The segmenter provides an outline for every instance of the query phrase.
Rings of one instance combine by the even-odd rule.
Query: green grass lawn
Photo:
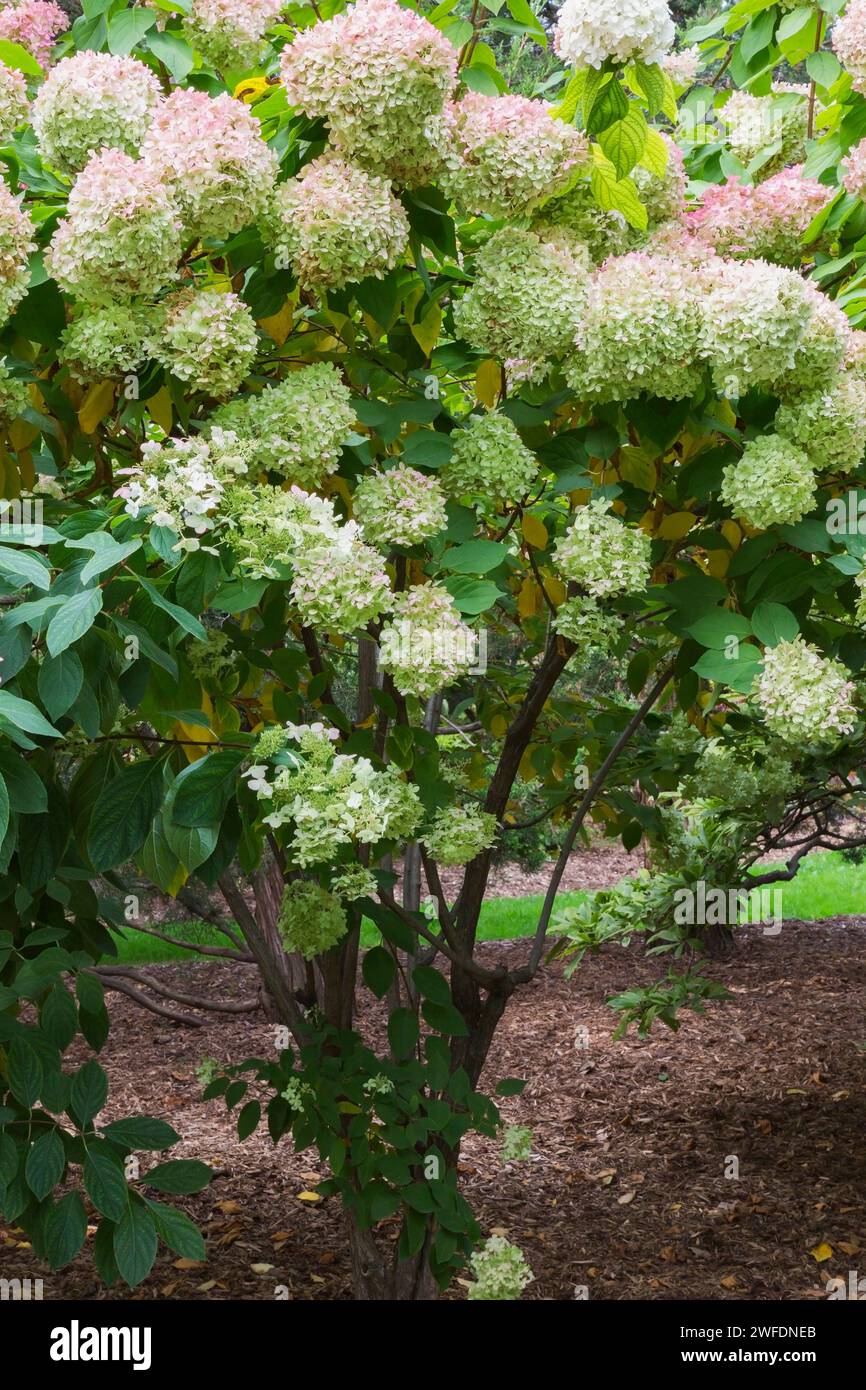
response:
[[[866,865],[853,865],[836,852],[818,852],[805,859],[794,881],[778,885],[783,919],[811,920],[866,912]],[[521,898],[501,898],[488,901],[482,909],[479,934],[481,940],[499,940],[523,937],[533,934],[542,902],[540,894]],[[125,939],[118,939],[119,960],[135,964],[162,962],[191,957],[191,953],[127,927]],[[205,923],[187,922],[164,924],[163,930],[184,940],[204,944],[227,945],[226,940]],[[560,894],[557,909],[580,902],[587,893],[576,891]],[[362,938],[363,946],[375,945],[378,933],[371,923],[365,921]]]

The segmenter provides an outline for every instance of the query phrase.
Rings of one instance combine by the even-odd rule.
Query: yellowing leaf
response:
[[[545,549],[549,539],[547,528],[541,520],[535,516],[527,513],[522,516],[522,530],[524,537],[531,546],[537,549]]]
[[[497,713],[492,720],[490,726],[490,731],[495,737],[499,738],[503,736],[507,730],[508,726],[508,722],[503,715]]]
[[[114,402],[115,388],[113,381],[105,380],[99,383],[92,384],[88,390],[78,411],[78,419],[81,430],[87,434],[92,434],[111,409]]]
[[[476,373],[476,399],[489,409],[493,409],[498,400],[501,388],[502,374],[499,364],[493,359],[484,360],[479,366]]]
[[[834,1252],[832,1246],[823,1241],[809,1252],[816,1262],[821,1263],[826,1261],[831,1258]]]
[[[279,345],[284,344],[292,328],[294,316],[294,308],[291,300],[287,298],[279,311],[275,314],[258,320],[259,326]]]
[[[730,545],[732,550],[736,550],[740,545],[742,538],[742,531],[735,521],[727,519],[721,524],[721,532]]]
[[[303,1191],[298,1194],[298,1200],[310,1203],[316,1203],[322,1200],[321,1194],[309,1191]]]
[[[526,618],[534,616],[538,609],[538,602],[541,596],[539,586],[533,578],[525,578],[519,592],[517,605],[519,616]]]
[[[420,322],[410,325],[410,331],[425,355],[429,357],[438,341],[441,329],[442,317],[442,311],[438,304],[434,304],[428,310]]]
[[[639,164],[661,179],[665,174],[668,162],[668,148],[661,134],[652,128],[648,128],[646,142],[640,159]]]
[[[732,556],[730,552],[724,551],[720,550],[714,550],[708,554],[706,562],[706,567],[709,574],[715,578],[722,578],[727,572]]]
[[[17,419],[9,426],[9,438],[12,445],[18,452],[25,449],[32,443],[39,431],[37,427],[22,419]]]
[[[171,433],[173,418],[173,410],[171,396],[167,388],[163,386],[151,397],[147,401],[147,409],[152,419],[163,431],[167,436]]]
[[[566,586],[562,581],[555,577],[547,577],[545,580],[545,586],[549,597],[554,606],[559,607],[565,600],[567,596]]]
[[[620,451],[619,471],[623,479],[644,491],[649,492],[656,488],[657,472],[655,458],[643,447],[629,445],[623,447]]]
[[[737,1278],[733,1275],[728,1275],[721,1278],[720,1281],[721,1286],[729,1290],[733,1290],[737,1288]]]
[[[682,539],[691,529],[696,519],[693,513],[685,511],[680,511],[668,515],[664,517],[656,533],[660,539],[673,540]]]
[[[270,84],[265,77],[249,77],[238,83],[233,92],[233,97],[249,104],[269,90]]]

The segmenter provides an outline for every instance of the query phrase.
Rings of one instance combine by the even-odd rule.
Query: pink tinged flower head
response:
[[[158,292],[175,278],[182,250],[181,227],[176,206],[155,171],[118,149],[107,148],[92,157],[76,179],[69,194],[67,216],[58,225],[46,254],[46,268],[64,291],[95,305]]]
[[[278,186],[267,223],[269,236],[282,258],[290,263],[302,286],[317,290],[336,289],[371,276],[382,278],[397,262],[409,240],[409,225],[403,206],[394,195],[389,181],[331,153],[309,163],[299,177]]]
[[[11,137],[14,131],[27,119],[29,104],[26,79],[21,73],[0,63],[0,143],[6,143]]]
[[[76,173],[84,167],[91,155],[105,147],[114,147],[137,156],[154,113],[163,96],[156,77],[145,64],[131,57],[84,51],[64,59],[51,71],[34,101],[32,116],[34,130],[43,160],[65,173]]]
[[[343,154],[402,183],[411,184],[428,180],[441,164],[442,110],[456,80],[457,53],[446,37],[423,17],[393,0],[360,0],[342,13],[299,34],[281,53],[281,74],[289,102],[311,116],[327,119],[332,144]]]
[[[852,84],[855,90],[861,93],[866,93],[866,0],[849,0],[844,15],[835,22],[831,36],[832,46],[841,64],[852,75]]]
[[[832,196],[832,190],[811,179],[802,178],[802,165],[781,171],[755,187],[742,185],[735,178],[706,190],[701,206],[688,216],[692,230],[719,253],[739,257],[756,257],[787,265],[797,265],[802,257],[802,242],[809,225]]]
[[[141,149],[145,163],[176,199],[189,235],[228,238],[258,219],[264,212],[274,187],[277,163],[276,156],[263,140],[259,123],[248,108],[225,93],[213,99],[202,91],[177,89],[160,105]]]
[[[33,56],[43,69],[50,66],[53,48],[58,36],[70,26],[70,17],[52,0],[23,0],[23,3],[4,5],[0,13],[0,39],[18,43]]]
[[[30,278],[29,257],[36,248],[33,224],[19,201],[11,192],[5,182],[0,181],[0,323],[4,322],[27,292]]]
[[[264,40],[267,28],[276,21],[283,7],[282,0],[194,0],[183,27],[185,36],[192,46],[217,69],[253,67],[259,62],[266,51]]]
[[[847,192],[854,196],[862,198],[866,192],[866,138],[850,150],[841,163],[843,185]]]
[[[587,139],[571,125],[553,119],[545,103],[515,95],[491,97],[472,91],[460,101],[449,106],[446,115],[449,133],[445,186],[464,211],[495,216],[518,215],[532,210],[544,201],[568,190],[588,158]]]

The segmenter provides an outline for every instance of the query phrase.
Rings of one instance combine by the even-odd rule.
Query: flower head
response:
[[[601,401],[627,401],[645,392],[668,399],[690,398],[700,385],[704,374],[703,348],[704,310],[699,280],[692,267],[667,257],[637,252],[608,261],[591,277],[586,309],[575,337],[576,353],[566,365],[566,374],[573,391],[587,399]]]
[[[414,546],[443,530],[447,524],[445,495],[437,479],[405,466],[398,466],[388,471],[368,474],[360,481],[353,498],[354,515],[361,527],[365,541],[388,549],[392,546]]]
[[[371,276],[381,279],[396,265],[409,240],[409,225],[405,210],[394,195],[389,181],[330,153],[306,165],[299,177],[277,186],[266,222],[267,235],[284,262],[290,263],[301,285],[317,290],[338,289]]]
[[[64,291],[94,306],[157,293],[174,279],[182,252],[181,229],[177,210],[156,174],[119,149],[106,149],[92,157],[76,179],[69,194],[67,216],[58,224],[46,256],[46,268]]]
[[[192,0],[192,5],[183,22],[183,33],[189,43],[217,70],[254,68],[262,61],[267,51],[265,36],[267,28],[278,19],[283,7],[280,0]]]
[[[507,226],[494,234],[477,255],[475,280],[454,307],[456,331],[473,346],[500,359],[521,358],[538,364],[559,357],[572,346],[586,301],[589,261],[586,247],[562,228],[540,225],[533,230]]]
[[[509,500],[518,500],[528,493],[537,477],[538,467],[536,458],[523,443],[513,422],[505,415],[494,412],[480,416],[472,416],[465,429],[459,429],[452,434],[453,451],[451,457],[441,471],[442,484],[448,493],[455,497],[468,493]]]
[[[492,1236],[470,1258],[471,1269],[477,1280],[470,1286],[468,1296],[470,1300],[517,1300],[534,1277],[520,1249],[500,1236]]]
[[[5,322],[27,293],[30,280],[29,257],[36,248],[33,224],[18,198],[12,194],[5,182],[0,181],[0,323]]]
[[[413,695],[424,699],[451,685],[475,664],[477,652],[477,636],[462,620],[451,596],[442,586],[433,583],[417,585],[394,597],[391,606],[392,615],[383,627],[380,636],[380,663],[383,670],[390,673],[398,690],[404,695]]]
[[[528,213],[546,199],[563,192],[576,180],[579,169],[588,162],[587,140],[571,125],[553,119],[544,103],[515,95],[489,96],[472,91],[447,109],[449,140],[446,155],[447,169],[442,182],[463,211],[500,217]]]
[[[674,41],[675,29],[666,0],[596,0],[590,4],[585,0],[565,0],[559,11],[554,37],[554,48],[563,61],[578,68],[589,67],[600,68],[610,57],[620,66],[637,60],[647,64],[661,63]]]
[[[799,635],[791,642],[786,641],[766,650],[763,669],[755,681],[754,696],[768,730],[788,744],[819,744],[852,732],[857,716],[851,698],[855,690],[847,668],[839,662],[824,656]]]
[[[13,0],[0,10],[0,39],[17,43],[30,52],[44,70],[50,66],[54,45],[60,33],[69,28],[70,18],[54,0]]]
[[[276,155],[264,142],[257,119],[246,106],[224,93],[214,98],[202,91],[177,88],[160,106],[142,144],[144,162],[177,203],[188,236],[226,239],[264,215],[273,191],[277,165]]]
[[[497,832],[496,816],[470,803],[462,806],[448,806],[437,812],[428,829],[423,832],[422,840],[432,858],[444,866],[466,864],[494,844]]]
[[[448,39],[425,18],[393,0],[359,0],[342,13],[301,32],[281,52],[281,74],[289,102],[314,117],[326,118],[332,143],[343,155],[406,185],[427,182],[441,163],[442,107],[456,80],[457,53]]]
[[[256,355],[258,340],[255,323],[248,307],[236,294],[209,290],[179,292],[166,301],[166,314],[154,355],[175,377],[189,384],[190,389],[204,392],[217,400],[233,394],[249,372]]]
[[[816,482],[814,471],[804,450],[781,436],[773,434],[761,436],[747,443],[741,458],[724,469],[721,497],[735,515],[744,517],[752,526],[762,530],[773,525],[794,524],[810,511],[815,504]]]
[[[555,552],[556,562],[563,576],[579,585],[595,598],[642,592],[650,577],[650,538],[644,532],[626,526],[610,511],[611,503],[608,498],[595,498],[579,509],[569,529],[557,544]]]
[[[159,81],[147,66],[135,58],[85,50],[61,60],[48,75],[33,104],[32,122],[40,152],[45,161],[67,175],[84,169],[90,157],[106,147],[119,149],[132,156],[137,155],[162,95]]]
[[[211,418],[211,426],[231,429],[249,445],[251,469],[276,473],[307,490],[318,487],[337,469],[342,445],[355,424],[350,392],[343,382],[338,369],[332,363],[320,362],[306,365],[288,374],[281,382],[268,387],[258,395],[247,395],[220,408]]]

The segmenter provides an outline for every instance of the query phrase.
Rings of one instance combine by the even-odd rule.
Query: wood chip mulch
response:
[[[788,922],[776,938],[741,929],[735,958],[707,967],[734,995],[702,1016],[687,1014],[677,1034],[659,1027],[648,1039],[611,1040],[615,1020],[604,998],[665,974],[665,958],[647,958],[638,947],[604,949],[566,982],[559,964],[548,966],[512,1000],[497,1036],[485,1079],[489,1087],[506,1074],[530,1078],[523,1095],[502,1102],[508,1121],[533,1128],[533,1158],[502,1167],[495,1142],[471,1136],[463,1153],[462,1182],[486,1233],[502,1233],[521,1246],[535,1274],[527,1299],[570,1299],[584,1286],[592,1299],[805,1299],[826,1297],[825,1280],[866,1266],[866,1093],[864,1087],[866,916],[814,923]],[[207,1236],[208,1262],[192,1267],[163,1250],[136,1299],[322,1299],[351,1298],[347,1254],[337,1202],[309,1199],[322,1171],[312,1154],[296,1156],[258,1132],[241,1145],[221,1102],[202,1103],[194,1069],[205,1054],[232,1061],[270,1052],[273,1032],[260,1016],[214,1017],[196,1031],[168,1024],[111,994],[112,1033],[101,1060],[110,1074],[110,1117],[144,1112],[166,1118],[183,1137],[173,1156],[203,1158],[220,1171],[208,1191],[175,1201],[201,1224]],[[96,1281],[89,1255],[57,1274],[40,1268],[16,1231],[0,1231],[0,1277],[43,1275],[46,1298],[130,1298],[126,1288],[105,1290]],[[201,993],[246,995],[252,971],[218,963],[185,963],[147,968]],[[523,960],[527,942],[483,946],[484,959]]]

